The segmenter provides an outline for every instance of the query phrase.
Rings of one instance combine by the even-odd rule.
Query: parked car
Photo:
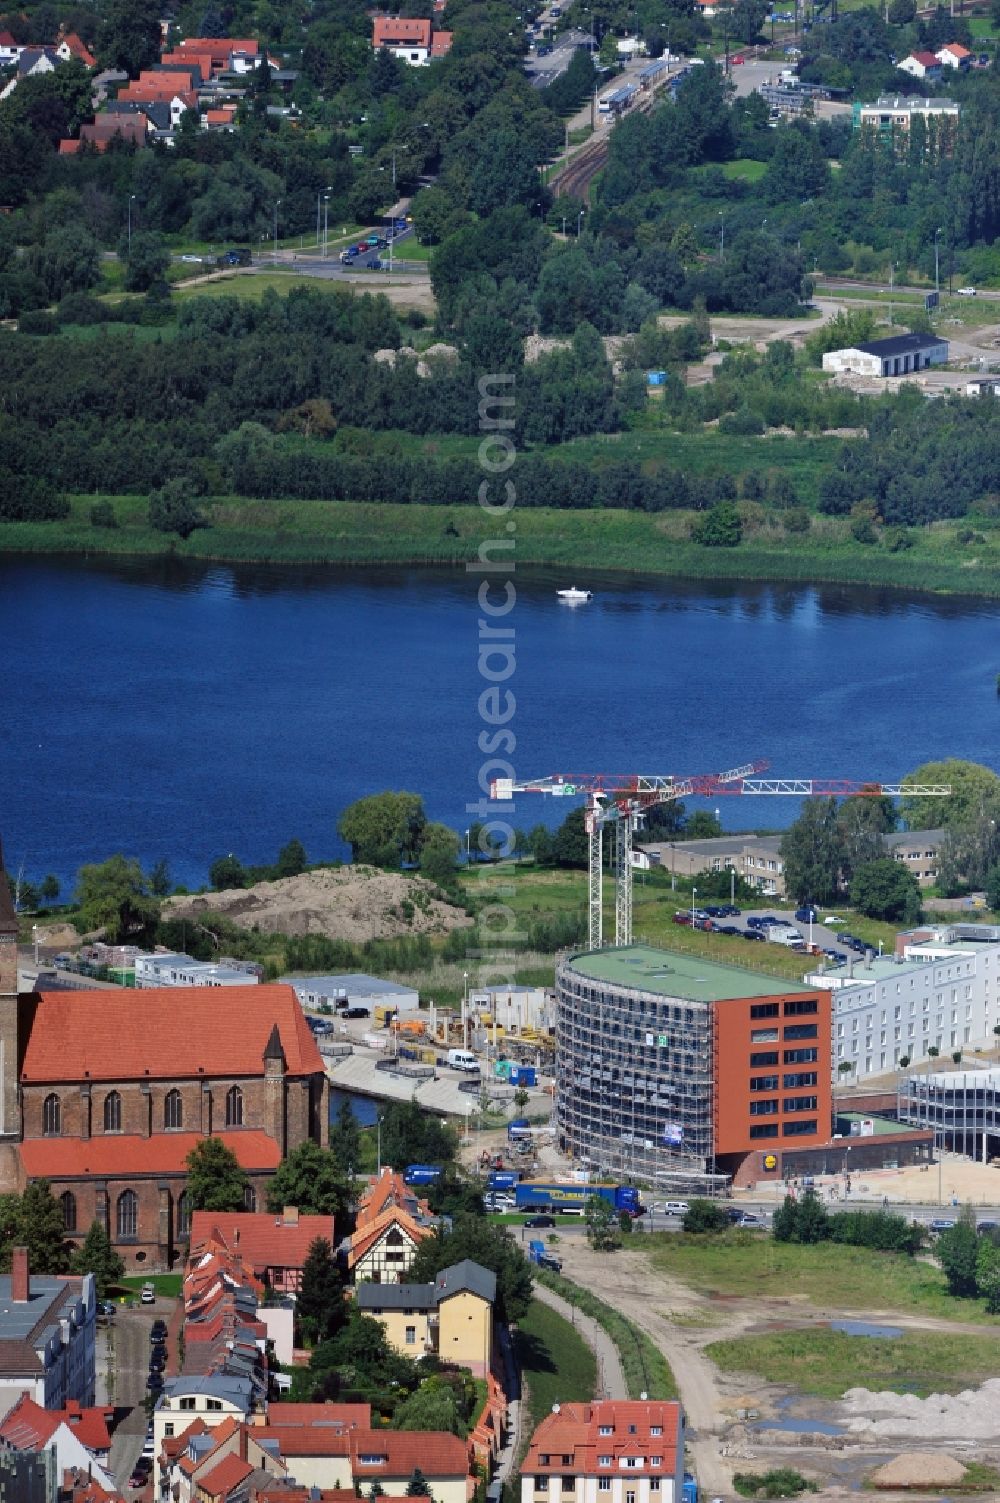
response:
[[[954,1228],[956,1224],[954,1219],[942,1218],[935,1218],[930,1221],[929,1228],[934,1233],[940,1233]]]
[[[1000,1229],[1000,1223],[994,1220],[982,1220],[977,1223],[976,1230],[978,1234],[983,1235],[988,1234]]]
[[[957,295],[965,297],[974,297],[977,295],[976,288],[971,286],[957,288]]]
[[[747,929],[744,933],[744,938],[749,941],[766,942],[766,935],[761,929]]]
[[[150,1304],[155,1303],[156,1294],[155,1287],[151,1282],[145,1282],[141,1289],[140,1299],[142,1304]]]
[[[129,1487],[135,1489],[145,1488],[151,1467],[149,1461],[145,1458],[140,1457],[135,1466],[128,1482]]]
[[[159,1371],[150,1371],[146,1381],[146,1387],[152,1392],[159,1392],[164,1386],[164,1377]]]
[[[819,914],[817,909],[810,905],[806,905],[796,910],[794,916],[796,921],[804,923],[816,923],[819,919]]]
[[[166,1338],[167,1330],[165,1321],[161,1318],[157,1318],[153,1323],[150,1333],[150,1339],[152,1343]]]
[[[757,1214],[750,1212],[744,1212],[739,1215],[734,1224],[738,1227],[744,1228],[757,1227],[761,1227],[763,1224],[762,1218]]]
[[[736,917],[741,916],[741,909],[735,905],[729,904],[724,904],[720,909],[720,915],[728,917]]]
[[[718,926],[718,932],[726,935],[735,936],[740,934],[741,932],[737,926],[729,924]]]
[[[673,916],[673,923],[680,925],[686,925],[691,926],[692,918],[690,911],[677,911]]]
[[[554,1227],[556,1223],[554,1216],[544,1214],[540,1214],[525,1219],[524,1225],[531,1228],[544,1227]]]
[[[377,271],[382,269],[383,263],[377,256],[367,261],[366,265],[368,269],[376,270]]]
[[[370,1008],[363,1006],[355,1006],[344,1009],[343,1017],[350,1019],[370,1018]]]
[[[682,1200],[668,1200],[654,1203],[652,1207],[653,1212],[671,1216],[683,1216],[689,1211],[689,1202]]]
[[[547,1253],[539,1255],[537,1262],[538,1266],[559,1273],[562,1269],[562,1261],[553,1255]]]
[[[730,58],[731,65],[741,65],[745,64],[745,58],[743,54],[737,53]]]

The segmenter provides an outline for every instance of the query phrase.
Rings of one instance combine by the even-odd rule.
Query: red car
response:
[[[730,60],[731,65],[741,65],[745,64],[745,56],[742,54],[734,54]]]
[[[678,911],[673,915],[673,923],[680,925],[685,925],[690,926],[692,922],[690,912]]]

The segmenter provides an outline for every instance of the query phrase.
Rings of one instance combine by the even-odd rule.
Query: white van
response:
[[[797,930],[775,926],[771,926],[767,932],[768,941],[792,949],[804,949],[804,942],[801,934]]]
[[[479,1073],[480,1067],[479,1062],[474,1053],[464,1049],[449,1049],[447,1057],[447,1062],[449,1067],[470,1073]]]

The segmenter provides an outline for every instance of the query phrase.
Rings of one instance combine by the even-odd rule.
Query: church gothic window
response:
[[[64,1230],[68,1233],[75,1233],[77,1229],[77,1208],[75,1196],[71,1192],[67,1191],[60,1196],[60,1205],[62,1213]]]
[[[61,1106],[59,1098],[55,1093],[50,1093],[45,1099],[43,1105],[43,1135],[61,1135]]]
[[[183,1104],[180,1090],[172,1089],[167,1093],[164,1104],[164,1129],[180,1129],[183,1124]]]
[[[120,1093],[116,1091],[111,1091],[104,1098],[104,1132],[113,1133],[121,1131],[121,1111],[122,1103]]]
[[[238,1086],[234,1085],[228,1089],[226,1096],[226,1128],[242,1126],[243,1122],[243,1094]]]
[[[126,1190],[118,1197],[117,1208],[117,1235],[119,1239],[133,1239],[137,1237],[138,1217],[138,1196],[131,1190]]]

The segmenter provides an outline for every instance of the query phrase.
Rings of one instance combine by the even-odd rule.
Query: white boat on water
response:
[[[588,602],[592,599],[592,592],[588,590],[581,590],[575,587],[558,590],[557,593],[558,598],[568,603],[576,604]]]

